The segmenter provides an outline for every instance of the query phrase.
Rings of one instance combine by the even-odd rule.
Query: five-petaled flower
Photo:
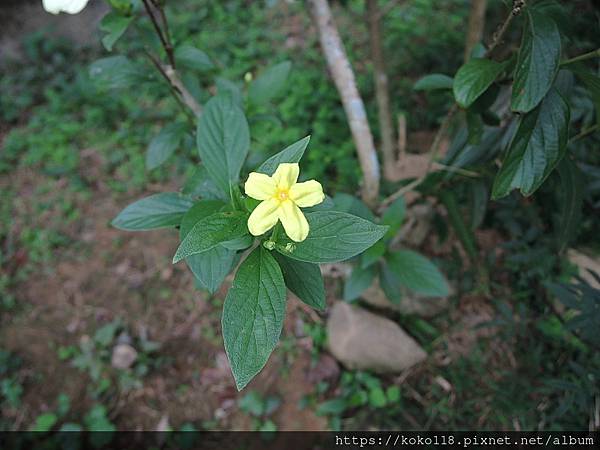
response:
[[[76,14],[83,10],[87,4],[89,0],[42,0],[43,8],[48,12],[54,14],[59,14],[60,12],[64,12],[70,14]]]
[[[299,207],[310,207],[322,202],[325,198],[321,184],[315,180],[298,183],[299,167],[297,163],[281,163],[272,176],[254,172],[250,173],[245,185],[245,193],[254,199],[263,201],[253,210],[248,220],[248,227],[251,234],[255,236],[262,235],[281,221],[286,233],[293,241],[300,242],[306,239],[309,232],[309,224]]]

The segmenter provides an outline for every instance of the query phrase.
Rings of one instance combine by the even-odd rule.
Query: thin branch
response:
[[[383,200],[378,210],[382,211],[393,202],[400,197],[413,190],[424,181],[431,170],[433,166],[441,145],[442,139],[446,133],[456,112],[459,110],[455,103],[449,110],[435,136],[431,146],[428,152],[429,156],[428,164],[426,169],[422,175],[401,188],[397,191]]]
[[[578,134],[572,137],[570,140],[571,143],[579,140],[584,138],[593,133],[600,130],[600,125],[596,123],[596,125],[591,126],[583,130]]]
[[[589,52],[566,60],[562,62],[561,63],[562,66],[585,60],[597,57],[600,57],[600,48],[597,49]]]
[[[379,164],[371,131],[367,119],[365,107],[357,88],[355,77],[337,29],[333,20],[330,8],[327,0],[310,0],[319,35],[321,46],[328,66],[337,89],[340,95],[357,150],[359,161],[363,175],[364,183],[362,194],[362,198],[368,206],[374,207],[378,200],[380,177]]]
[[[525,0],[513,0],[513,6],[511,10],[505,20],[496,31],[493,35],[492,40],[484,56],[489,56],[496,48],[501,42],[503,38],[514,18],[520,15],[522,11],[525,6],[526,2]]]
[[[167,20],[163,5],[159,5],[158,8],[164,28],[164,32],[166,40],[167,47],[165,48],[171,65],[175,70],[176,66],[174,54],[174,48],[172,44],[172,41],[168,24],[168,20]]]
[[[199,116],[202,112],[202,107],[189,92],[185,87],[174,70],[171,66],[163,66],[159,60],[151,54],[148,50],[144,49],[146,55],[169,85],[170,91],[175,99],[182,108],[183,111],[194,124],[195,120],[195,116]],[[189,111],[190,109],[194,114],[192,116]]]
[[[464,60],[466,63],[469,59],[472,51],[476,44],[480,42],[482,38],[485,24],[485,15],[487,3],[487,0],[471,0],[471,5],[464,51]]]
[[[150,5],[149,0],[142,0],[147,13],[154,27],[157,34],[166,53],[170,63],[174,66],[174,59],[172,53],[173,52],[169,52],[169,44],[166,39],[156,17],[155,16]]]

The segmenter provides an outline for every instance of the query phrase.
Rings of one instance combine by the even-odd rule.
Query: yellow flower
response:
[[[299,167],[297,163],[281,163],[272,176],[254,172],[250,173],[244,187],[247,195],[262,202],[255,208],[248,220],[248,227],[251,234],[255,236],[262,235],[281,221],[286,233],[293,241],[300,242],[306,239],[309,231],[308,222],[299,207],[309,207],[321,203],[325,197],[320,183],[315,180],[298,183]]]

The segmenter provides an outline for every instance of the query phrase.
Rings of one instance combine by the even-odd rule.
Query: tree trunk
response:
[[[469,60],[471,52],[476,44],[482,40],[485,23],[485,16],[487,0],[472,0],[469,18],[467,34],[465,43],[464,58],[465,62]]]
[[[310,0],[315,21],[318,29],[321,46],[331,74],[341,98],[357,150],[359,162],[363,173],[364,183],[362,194],[363,201],[372,208],[377,204],[380,180],[379,165],[371,131],[368,123],[364,104],[359,94],[356,84],[355,77],[346,54],[337,29],[333,21],[330,8],[327,0]]]
[[[394,141],[394,131],[389,96],[388,79],[385,66],[385,60],[381,38],[380,19],[380,12],[378,4],[378,0],[366,0],[367,8],[371,49],[374,74],[376,98],[378,107],[378,117],[380,130],[381,144],[381,150],[383,157],[383,173],[386,179],[393,180],[394,176],[394,168],[397,158]]]

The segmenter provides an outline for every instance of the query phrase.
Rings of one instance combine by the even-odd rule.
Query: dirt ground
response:
[[[81,173],[84,179],[94,179],[90,198],[84,198],[70,192],[65,181],[58,179],[43,200],[36,193],[39,184],[48,180],[33,171],[22,169],[0,182],[0,188],[11,185],[17,199],[10,232],[16,235],[24,224],[55,227],[68,236],[69,244],[55,250],[49,262],[27,276],[15,289],[19,312],[3,318],[0,337],[4,349],[16,353],[24,360],[21,377],[24,381],[23,409],[12,412],[16,428],[28,427],[37,415],[54,407],[55,400],[61,392],[70,395],[74,416],[83,414],[92,404],[89,375],[60,360],[56,353],[61,346],[76,346],[103,325],[119,317],[133,337],[142,336],[161,345],[157,354],[168,361],[144,376],[143,387],[124,393],[116,390],[101,398],[110,408],[110,417],[120,430],[153,430],[166,420],[175,428],[186,422],[197,423],[214,419],[218,429],[252,429],[251,418],[238,410],[237,402],[248,390],[240,394],[236,391],[223,348],[220,332],[220,314],[226,286],[212,298],[195,289],[192,275],[183,264],[172,266],[170,259],[177,246],[177,234],[172,230],[137,233],[128,233],[112,228],[108,222],[131,200],[151,193],[117,196],[106,187],[94,162],[101,163],[101,159],[92,151],[88,151],[87,173]],[[300,337],[301,344],[288,351],[276,349],[266,368],[248,388],[281,398],[283,403],[271,419],[283,430],[319,430],[327,428],[326,418],[316,417],[310,408],[299,409],[300,398],[314,389],[316,365],[310,361],[310,339]],[[63,225],[52,207],[40,215],[32,206],[42,201],[52,205],[64,196],[73,197],[80,214],[78,220]],[[321,320],[315,312],[309,316],[299,301],[290,298],[283,337],[301,334],[301,320]],[[29,258],[24,249],[19,249],[5,270],[14,271]],[[168,187],[152,186],[157,190]]]

